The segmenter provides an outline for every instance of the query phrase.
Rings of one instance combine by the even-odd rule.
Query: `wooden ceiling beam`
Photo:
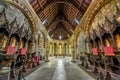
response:
[[[54,29],[52,32],[51,31],[49,35],[51,36],[55,31],[57,29],[56,25]]]
[[[68,14],[68,19],[71,19],[69,17],[71,9],[72,6],[70,4],[70,8]]]
[[[63,29],[67,34],[64,34],[64,36],[68,34],[70,37],[72,34],[65,29],[64,27]],[[53,34],[55,34],[53,33],[57,30],[57,26],[49,35],[51,36]]]
[[[57,15],[56,10],[57,10],[55,6],[49,5],[53,7],[49,8],[48,9],[50,10],[46,11],[46,14],[43,10],[44,14],[45,18],[46,17],[48,24],[48,25],[51,24],[52,21],[57,18],[56,15]],[[46,29],[48,29],[48,26],[46,26]],[[45,16],[46,15],[48,16]]]
[[[82,1],[79,8],[81,8],[82,4],[83,4],[84,0],[82,0]]]
[[[49,24],[48,28],[47,26],[47,31],[54,23],[61,22],[59,21],[64,22],[68,24],[73,31],[74,27],[70,24],[72,23],[69,23],[66,19],[62,20],[56,20],[56,18],[50,23],[52,24]]]
[[[34,5],[31,4],[33,8],[37,5],[37,3]]]
[[[55,16],[53,20],[51,22],[47,27],[46,29],[48,30],[51,25],[52,24],[53,24],[55,20],[56,20],[58,16]]]
[[[82,0],[81,4],[79,6],[79,11],[84,14],[85,10],[82,8],[82,4],[86,1]],[[82,10],[81,11],[81,9],[82,9]]]
[[[35,1],[33,0],[29,3],[31,4]]]
[[[51,28],[52,25],[57,26],[54,24],[61,21],[66,23],[70,26],[71,26],[71,29],[72,27],[68,22],[64,20],[55,20],[50,26]],[[74,33],[70,30],[67,30],[65,27],[65,25],[63,29],[70,35]],[[54,33],[54,31],[58,28],[56,27],[52,32],[51,34],[50,32],[50,36],[53,32]],[[50,29],[50,28],[49,27],[49,29]],[[72,30],[73,30],[74,29],[72,29]],[[69,31],[70,31],[70,32],[69,33]]]
[[[74,33],[70,33],[65,27],[64,25],[63,31],[64,29],[69,35],[70,36]],[[65,35],[66,35],[66,34],[65,33]]]
[[[73,22],[72,20],[72,25],[74,23],[76,16],[77,18],[78,13],[78,11],[75,15]]]
[[[55,23],[53,24],[53,27],[49,29],[48,29],[48,34],[51,36],[52,35],[51,33],[54,31],[54,29],[56,29]],[[51,34],[51,35],[50,34]]]
[[[70,4],[80,12],[81,12],[81,11],[77,5],[71,1],[67,0],[61,0],[63,1],[57,0],[50,0],[50,1],[46,3],[44,7],[36,12],[38,14],[44,11],[44,9],[45,9],[50,5],[60,3]],[[82,13],[83,13],[83,12],[82,11]]]
[[[88,7],[83,6],[81,6],[85,9],[88,8],[89,4],[91,3],[86,3],[86,1],[84,0],[83,1],[81,5],[84,4]]]
[[[42,9],[42,7],[40,1],[41,0],[37,0],[41,9]]]
[[[71,27],[72,27],[72,30],[76,29],[75,28],[72,24],[71,22],[70,24],[70,21],[64,16],[62,17],[66,18],[64,20],[68,23],[69,23]]]
[[[89,4],[87,3],[86,3],[87,2],[83,0],[84,3],[88,6],[89,6],[90,2]]]
[[[83,15],[85,12],[85,10],[84,9],[80,7],[80,10]]]

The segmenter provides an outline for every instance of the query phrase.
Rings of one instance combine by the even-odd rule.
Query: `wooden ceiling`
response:
[[[48,32],[51,38],[56,39],[67,39],[72,35],[74,30],[79,23],[82,17],[86,11],[92,1],[93,0],[29,0],[30,3],[33,8],[38,16],[39,16],[40,19]]]

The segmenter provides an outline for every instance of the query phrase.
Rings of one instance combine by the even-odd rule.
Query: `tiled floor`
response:
[[[75,64],[76,63],[71,63],[71,59],[69,57],[65,58],[56,58],[52,57],[51,59],[50,57],[50,62],[46,63],[38,69],[26,77],[26,80],[95,80],[90,76],[84,71]]]

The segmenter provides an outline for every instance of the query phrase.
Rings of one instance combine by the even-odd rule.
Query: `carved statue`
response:
[[[6,46],[7,41],[7,37],[5,35],[1,34],[0,37],[0,50],[3,50]]]

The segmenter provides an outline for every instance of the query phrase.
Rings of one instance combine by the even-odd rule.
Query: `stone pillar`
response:
[[[57,58],[56,51],[56,47],[57,47],[55,43],[54,44],[54,56],[56,56]]]
[[[48,60],[49,54],[49,48],[47,44],[46,49],[46,54],[45,61],[48,62],[49,62],[49,58]]]
[[[67,45],[65,45],[65,56],[68,56],[66,55],[67,53]]]
[[[65,46],[63,42],[62,47],[62,54],[64,58],[65,56]]]
[[[67,47],[68,51],[69,56],[70,54],[70,45],[69,44],[67,45],[68,49]]]
[[[66,53],[66,45],[64,43],[63,48],[63,57],[65,57]]]
[[[72,51],[72,58],[71,62],[76,62],[75,59],[75,53],[76,52]]]
[[[54,51],[52,52],[54,52],[54,56],[56,56],[56,48],[55,43],[53,47]]]
[[[72,58],[71,62],[76,62],[75,59],[75,49],[76,48],[72,47]]]
[[[51,50],[52,57],[54,52],[53,44],[52,45],[52,52]]]

